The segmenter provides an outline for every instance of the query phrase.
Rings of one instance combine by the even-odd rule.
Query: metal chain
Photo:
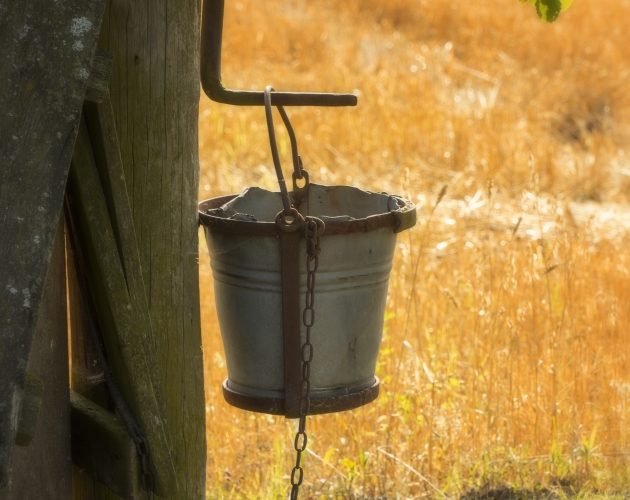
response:
[[[298,499],[299,488],[303,481],[304,473],[302,466],[302,455],[306,448],[308,439],[306,432],[306,418],[310,410],[310,394],[311,386],[310,379],[311,363],[313,359],[313,346],[311,342],[311,330],[315,321],[315,311],[314,306],[316,273],[319,265],[320,237],[324,230],[325,226],[323,221],[315,217],[305,216],[306,264],[307,277],[306,284],[305,304],[302,315],[302,321],[305,328],[305,339],[301,349],[302,361],[302,371],[301,394],[299,412],[298,428],[294,440],[294,448],[296,452],[296,461],[291,473],[291,487],[290,500]]]
[[[307,276],[305,300],[305,305],[302,314],[302,322],[305,329],[305,340],[301,347],[301,375],[298,428],[294,440],[294,448],[296,452],[295,464],[291,472],[291,486],[290,499],[294,500],[298,498],[299,488],[303,481],[304,473],[302,466],[302,457],[307,445],[306,418],[310,410],[310,398],[311,384],[310,380],[311,364],[313,357],[313,346],[311,342],[311,332],[315,319],[314,301],[316,272],[319,264],[320,242],[320,237],[325,228],[324,222],[317,217],[305,216],[304,221],[304,226],[306,246],[306,266]],[[274,89],[270,86],[266,86],[264,93],[264,101],[266,118],[272,155],[283,204],[283,215],[279,214],[280,218],[292,215],[302,218],[297,208],[308,191],[309,183],[308,172],[303,169],[302,160],[298,153],[297,141],[288,117],[282,106],[276,106],[282,118],[290,138],[294,169],[293,176],[293,194],[296,200],[293,204],[287,189],[278,154],[272,115],[272,93]],[[304,178],[304,185],[300,188],[296,182]]]

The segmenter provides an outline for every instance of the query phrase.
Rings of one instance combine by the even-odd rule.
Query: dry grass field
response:
[[[270,83],[280,90],[359,91],[359,107],[331,109],[289,108],[310,178],[325,184],[342,183],[404,195],[418,204],[418,226],[401,235],[391,278],[383,344],[378,365],[382,393],[376,402],[355,411],[311,418],[303,498],[479,498],[581,497],[630,498],[630,43],[630,0],[579,0],[551,26],[538,20],[532,7],[513,0],[451,2],[434,0],[265,0],[227,0],[222,77],[228,86],[260,89]],[[281,498],[286,495],[291,464],[294,421],[232,409],[222,400],[221,383],[227,372],[214,308],[211,275],[206,250],[201,248],[201,276],[208,429],[208,498]],[[275,186],[262,108],[232,108],[202,98],[200,118],[201,164],[200,199],[236,192],[249,185]],[[280,145],[288,169],[288,140],[279,132]]]

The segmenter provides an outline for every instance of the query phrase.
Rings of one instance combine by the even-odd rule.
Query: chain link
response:
[[[291,473],[291,487],[290,500],[298,499],[299,488],[303,481],[304,473],[302,466],[302,454],[306,450],[308,439],[306,432],[306,418],[310,410],[310,393],[311,387],[310,376],[314,350],[311,341],[311,330],[315,322],[315,311],[314,306],[316,273],[319,265],[320,237],[324,230],[324,223],[321,219],[306,216],[305,221],[305,234],[307,254],[306,259],[306,269],[307,273],[305,303],[302,315],[302,319],[305,330],[305,339],[301,349],[302,373],[301,394],[300,401],[298,427],[294,440],[294,448],[296,452],[296,461]]]

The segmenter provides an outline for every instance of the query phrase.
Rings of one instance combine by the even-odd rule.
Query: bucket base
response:
[[[311,394],[309,415],[337,412],[353,409],[364,405],[376,399],[379,393],[379,380],[375,377],[372,385],[357,390],[347,389],[335,389],[324,391],[318,391]],[[228,378],[223,383],[223,391],[224,399],[231,405],[246,410],[268,414],[285,415],[284,398],[257,396],[234,390],[230,385]]]

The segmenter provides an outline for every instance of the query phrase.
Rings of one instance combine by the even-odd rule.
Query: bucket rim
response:
[[[371,193],[389,196],[395,208],[387,212],[371,215],[363,218],[341,219],[332,218],[326,220],[325,230],[321,236],[366,232],[382,228],[391,227],[394,233],[401,232],[414,226],[416,222],[416,208],[413,202],[400,196],[383,193]],[[199,202],[198,207],[199,224],[212,231],[224,233],[257,236],[274,236],[278,233],[276,222],[237,220],[219,216],[210,213],[237,197],[239,193],[207,199]],[[325,186],[328,187],[355,187],[353,186],[336,186]]]

